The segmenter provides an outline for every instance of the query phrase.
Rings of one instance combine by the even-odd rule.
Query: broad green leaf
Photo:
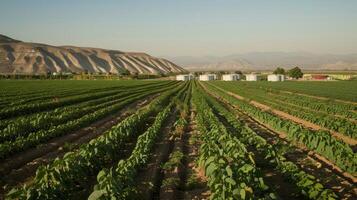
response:
[[[104,193],[104,191],[102,190],[97,190],[93,192],[92,192],[90,196],[89,195],[88,200],[96,200],[101,198]]]
[[[213,163],[212,163],[207,167],[206,172],[206,174],[207,176],[211,176],[213,172],[217,169],[217,166]]]
[[[241,189],[240,191],[240,195],[242,199],[245,199],[246,194],[245,189]]]
[[[226,171],[228,175],[228,176],[232,177],[233,173],[230,166],[229,165],[226,167]]]
[[[232,185],[236,185],[236,183],[232,178],[228,177],[224,180],[227,182],[231,184]]]

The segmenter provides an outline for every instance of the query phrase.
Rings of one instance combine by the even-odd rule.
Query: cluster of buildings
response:
[[[304,74],[303,76],[303,80],[312,80],[321,81],[338,80],[350,80],[357,79],[357,74],[340,74],[338,73],[334,74],[330,73],[328,74]]]
[[[235,81],[240,80],[244,77],[241,76],[243,75],[231,73],[233,74],[225,74],[221,75],[220,79],[224,81]],[[218,78],[217,74],[201,74],[203,75],[199,75],[198,80],[203,81],[207,81],[218,80]],[[283,81],[285,80],[285,76],[280,74],[271,74],[267,76],[267,80],[270,81]],[[176,76],[176,80],[183,81],[185,81],[194,80],[195,78],[193,74],[182,74]],[[261,80],[259,75],[257,74],[247,74],[243,76],[245,76],[245,80],[248,81],[256,81]]]

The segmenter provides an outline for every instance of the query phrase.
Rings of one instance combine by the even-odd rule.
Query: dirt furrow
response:
[[[336,114],[332,114],[325,111],[317,110],[316,110],[312,108],[306,107],[292,103],[287,102],[276,98],[273,100],[275,101],[282,104],[282,105],[284,104],[301,109],[307,111],[313,112],[330,116],[330,117],[334,117],[347,120],[353,122],[353,123],[357,123],[357,120],[352,118],[348,118],[344,116]],[[273,93],[269,93],[269,95],[274,95],[272,96],[273,98],[275,94]],[[270,102],[272,102],[271,99]]]
[[[173,142],[174,142],[171,138],[171,134],[173,125],[177,116],[176,110],[170,116],[168,120],[167,118],[166,125],[161,129],[161,134],[158,139],[155,145],[155,148],[151,155],[150,159],[147,165],[143,168],[139,169],[138,173],[136,177],[136,182],[138,183],[136,187],[139,192],[138,199],[159,199],[160,195],[160,188],[162,183],[163,177],[162,164],[167,161],[171,152],[173,148]]]
[[[273,144],[280,143],[286,147],[288,147],[286,156],[287,160],[297,164],[300,168],[308,173],[313,175],[319,179],[323,185],[332,190],[342,198],[340,199],[355,199],[357,196],[357,189],[355,186],[356,182],[355,181],[356,178],[349,174],[344,172],[335,165],[323,157],[313,152],[308,150],[304,145],[300,144],[291,144],[287,139],[287,134],[282,132],[275,131],[270,127],[249,116],[249,115],[236,106],[231,104],[224,99],[218,96],[213,94],[206,90],[210,94],[229,109],[233,109],[238,112],[237,119],[238,120],[243,122],[253,129],[257,134],[266,139],[268,143]]]
[[[344,176],[340,176],[342,171],[337,171],[332,168],[327,163],[325,159],[323,163],[320,159],[316,159],[316,154],[308,150],[299,144],[293,144],[301,148],[293,147],[286,139],[286,134],[282,133],[278,133],[274,131],[269,127],[250,117],[241,111],[240,110],[241,115],[237,116],[237,120],[241,120],[251,128],[259,135],[265,139],[266,139],[268,143],[273,144],[281,143],[281,145],[285,145],[287,148],[285,156],[287,160],[292,162],[296,164],[303,170],[309,174],[311,174],[318,178],[324,186],[331,189],[343,199],[354,199],[357,195],[357,191],[354,185],[353,181],[348,180]]]
[[[247,150],[255,155],[254,156],[256,165],[262,173],[266,184],[277,194],[278,194],[280,198],[285,199],[298,200],[302,199],[306,199],[300,192],[296,186],[285,178],[283,174],[280,172],[273,166],[269,164],[269,160],[266,160],[264,155],[257,151],[255,147],[247,145]],[[219,113],[215,112],[216,115],[219,119],[224,125],[231,134],[239,138],[239,134],[231,124],[222,116]]]
[[[47,143],[14,156],[8,159],[2,164],[0,165],[2,178],[1,179],[1,184],[8,187],[20,184],[29,180],[34,176],[37,169],[40,165],[44,165],[49,163],[57,157],[61,157],[67,152],[79,147],[80,145],[88,142],[92,139],[96,138],[116,124],[135,112],[139,108],[149,103],[153,99],[159,95],[156,94],[137,101],[130,104],[123,109],[116,113],[94,123],[87,127],[61,137],[52,139]]]
[[[285,119],[287,119],[300,124],[304,126],[305,127],[310,128],[314,130],[325,130],[330,132],[332,136],[340,140],[341,140],[347,144],[354,146],[357,146],[357,140],[354,139],[337,132],[333,131],[330,130],[315,124],[302,119],[294,116],[282,111],[278,110],[266,105],[259,102],[253,100],[247,101],[247,99],[239,95],[225,90],[219,87],[212,84],[209,85],[211,85],[233,97],[237,98],[237,99],[246,101],[251,104],[259,108],[264,111],[269,111],[276,115]]]
[[[332,100],[330,98],[319,96],[311,95],[302,93],[294,92],[293,92],[281,90],[279,91],[281,92],[289,94],[294,94],[308,97],[317,99],[321,100]],[[357,102],[354,102],[345,100],[337,99],[333,99],[334,100],[333,101],[344,103],[355,105],[357,105]]]
[[[178,194],[177,199],[181,199],[190,200],[192,199],[197,200],[204,200],[210,198],[210,191],[207,185],[207,178],[205,175],[204,170],[197,166],[196,159],[197,161],[199,152],[199,148],[201,144],[199,131],[197,129],[197,125],[195,119],[195,111],[191,109],[190,113],[190,117],[188,126],[187,130],[184,135],[183,141],[184,141],[182,148],[185,156],[185,159],[183,163],[183,168],[181,178],[181,186],[182,190]]]

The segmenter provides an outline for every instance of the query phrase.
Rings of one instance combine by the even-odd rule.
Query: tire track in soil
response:
[[[237,107],[224,100],[223,98],[214,95],[212,96],[220,102],[228,109],[235,109],[238,113],[237,120],[245,123],[246,124],[259,135],[265,139],[270,144],[277,144],[278,141],[289,147],[289,151],[285,156],[287,160],[294,163],[307,173],[313,175],[326,187],[330,189],[336,193],[341,199],[357,199],[357,189],[355,183],[342,175],[332,167],[323,160],[316,157],[315,158],[316,154],[308,150],[304,147],[299,144],[293,144],[294,146],[288,144],[292,144],[286,139],[286,133],[279,133],[275,131],[270,127],[251,117],[243,111]]]
[[[38,167],[49,163],[57,157],[62,157],[64,154],[77,148],[82,144],[86,143],[95,138],[98,137],[113,126],[132,114],[141,107],[146,105],[160,94],[155,94],[136,101],[130,104],[118,112],[93,123],[87,127],[80,129],[79,130],[64,136],[50,140],[49,142],[38,147],[19,154],[4,162],[1,167],[1,173],[2,177],[0,181],[2,187],[0,189],[0,200],[9,187],[20,185],[25,182],[29,182],[35,174]],[[69,148],[64,148],[65,144],[70,144]],[[6,189],[3,187],[7,185]]]

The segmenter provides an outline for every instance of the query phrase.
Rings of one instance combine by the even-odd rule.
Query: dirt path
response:
[[[38,147],[21,153],[10,158],[0,165],[1,171],[1,185],[13,186],[23,182],[26,182],[34,176],[38,166],[50,163],[54,158],[63,156],[67,152],[79,147],[81,144],[89,142],[92,139],[97,137],[125,118],[132,114],[141,107],[147,104],[159,94],[155,95],[152,95],[143,99],[130,104],[120,111],[103,119],[96,122],[85,128],[80,129],[77,131],[66,135],[59,138],[55,138],[49,141],[49,142]],[[1,190],[0,194],[4,192]]]
[[[177,131],[174,136],[174,140],[173,149],[171,155],[176,155],[181,154],[182,157],[179,161],[175,160],[169,160],[167,164],[172,165],[171,166],[175,163],[176,167],[170,167],[164,170],[163,179],[163,183],[161,186],[159,199],[181,199],[190,199],[202,200],[209,199],[210,195],[209,189],[207,185],[207,179],[204,175],[203,170],[196,166],[195,162],[198,157],[198,151],[200,144],[199,136],[197,130],[196,122],[194,120],[195,112],[191,110],[189,115],[186,119],[189,123],[185,127],[178,135]]]
[[[162,180],[160,188],[159,197],[158,199],[171,199],[169,200],[176,199],[176,198],[178,194],[178,190],[180,186],[179,184],[180,182],[180,175],[182,174],[183,166],[181,165],[172,169],[173,168],[166,169],[163,167],[162,178]],[[181,138],[176,138],[176,136],[173,140],[174,144],[173,143],[173,148],[170,155],[171,156],[177,152],[183,152],[182,147],[182,142]],[[169,159],[163,166],[168,164],[169,161],[170,163],[170,156]]]
[[[229,104],[226,100],[209,92],[208,92],[222,103],[228,108],[237,110],[239,114],[236,119],[244,122],[258,134],[262,137],[266,139],[268,143],[273,144],[277,144],[277,142],[281,142],[288,147],[289,146],[289,152],[286,156],[288,160],[295,163],[302,169],[308,173],[312,174],[320,180],[322,184],[332,190],[342,198],[340,199],[354,199],[357,197],[356,178],[349,174],[344,172],[339,168],[329,161],[323,157],[311,151],[307,150],[307,148],[301,144],[292,144],[295,146],[288,145],[292,143],[286,140],[287,134],[282,132],[275,131],[270,127],[249,116],[250,115],[242,111],[234,105]]]
[[[150,159],[148,163],[144,168],[140,169],[136,177],[136,182],[138,183],[137,188],[140,193],[138,198],[144,200],[155,199],[159,199],[160,195],[160,188],[162,183],[163,173],[162,168],[162,164],[167,161],[172,150],[174,141],[171,138],[171,134],[174,122],[177,117],[177,114],[175,110],[170,116],[168,120],[166,121],[166,125],[162,128],[161,133],[155,145],[155,148],[151,155]]]
[[[310,122],[294,116],[282,111],[273,108],[266,105],[253,100],[247,101],[247,99],[239,95],[225,90],[217,86],[211,84],[211,86],[215,87],[220,90],[240,100],[242,100],[246,101],[255,106],[263,110],[264,111],[269,111],[281,117],[292,121],[300,124],[308,128],[310,128],[314,130],[325,130],[330,132],[332,136],[350,145],[355,146],[357,145],[357,140],[354,139],[337,132],[333,131],[330,130]]]
[[[197,125],[195,119],[195,111],[191,109],[190,113],[190,117],[188,126],[187,130],[184,135],[183,140],[182,149],[185,156],[184,158],[182,174],[181,175],[181,186],[182,190],[178,193],[177,199],[181,199],[190,200],[192,199],[197,200],[202,200],[209,199],[211,194],[209,189],[207,185],[207,178],[204,173],[204,170],[196,165],[196,161],[198,158],[199,148],[201,144],[200,138],[200,134],[197,129]]]

